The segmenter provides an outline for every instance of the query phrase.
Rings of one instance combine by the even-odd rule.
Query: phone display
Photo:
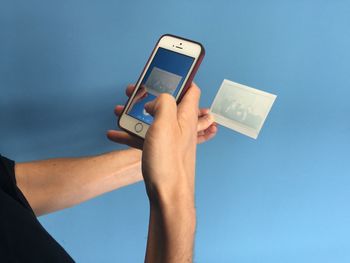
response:
[[[154,100],[160,93],[167,93],[172,95],[176,98],[185,79],[194,61],[193,57],[188,56],[172,51],[159,47],[141,83],[140,87],[133,100],[127,112],[127,114],[135,118],[148,124],[152,124],[153,118],[145,111],[144,106],[147,102]]]

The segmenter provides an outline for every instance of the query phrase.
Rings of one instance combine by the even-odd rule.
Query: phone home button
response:
[[[137,133],[141,132],[143,130],[143,126],[142,123],[137,123],[134,128]]]

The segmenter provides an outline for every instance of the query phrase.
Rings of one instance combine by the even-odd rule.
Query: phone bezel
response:
[[[126,104],[124,109],[119,119],[118,123],[121,128],[139,137],[144,138],[148,129],[150,125],[142,121],[131,116],[126,113],[128,110],[139,88],[148,69],[152,62],[155,55],[160,47],[181,54],[189,56],[194,58],[193,63],[188,73],[183,82],[182,86],[179,91],[176,97],[175,96],[176,101],[179,101],[188,87],[189,81],[190,79],[191,83],[195,72],[199,65],[204,54],[204,50],[203,46],[199,43],[187,39],[167,34],[161,37],[158,41],[149,58],[135,86],[135,89],[133,93]],[[136,125],[137,125],[142,127],[141,131],[136,131]]]

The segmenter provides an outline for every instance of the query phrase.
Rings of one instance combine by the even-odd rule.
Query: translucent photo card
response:
[[[219,124],[255,139],[257,138],[268,114],[277,96],[269,93],[224,79],[210,109],[215,119],[215,122]]]

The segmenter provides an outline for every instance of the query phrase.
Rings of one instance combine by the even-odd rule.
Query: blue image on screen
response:
[[[144,109],[144,105],[148,102],[153,100],[161,93],[168,93],[176,97],[193,63],[194,58],[162,48],[158,48],[157,52],[154,57],[142,81],[139,89],[128,109],[127,114],[146,123],[151,124],[154,118],[148,114]]]

